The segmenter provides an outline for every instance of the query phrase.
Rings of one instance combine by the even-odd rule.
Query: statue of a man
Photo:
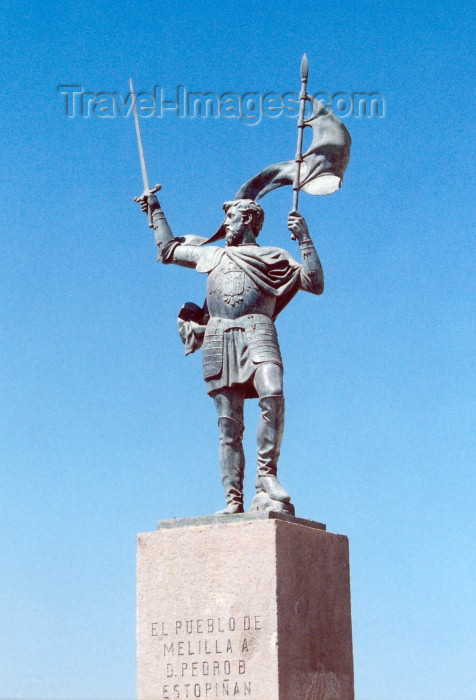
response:
[[[204,377],[209,395],[213,398],[217,410],[220,441],[220,465],[227,507],[216,515],[243,513],[243,484],[245,460],[242,444],[244,399],[258,398],[261,411],[257,433],[257,458],[256,495],[251,509],[275,510],[295,514],[289,495],[278,481],[277,469],[284,424],[283,367],[274,320],[278,314],[300,289],[319,295],[323,292],[324,284],[322,267],[304,219],[297,211],[290,212],[287,226],[299,244],[302,260],[300,265],[285,250],[274,247],[260,247],[256,242],[264,220],[264,212],[260,205],[249,199],[239,199],[224,204],[226,219],[215,239],[224,236],[227,246],[203,245],[209,241],[196,236],[173,237],[155,195],[146,191],[140,200],[142,210],[148,213],[154,229],[160,259],[164,263],[190,267],[208,275],[205,307],[179,319],[180,332],[188,353],[202,346]],[[184,305],[190,310],[194,305]]]

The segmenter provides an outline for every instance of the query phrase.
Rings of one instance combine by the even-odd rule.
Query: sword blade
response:
[[[130,87],[130,91],[132,96],[133,108],[134,119],[139,152],[141,167],[142,177],[145,190],[149,190],[149,184],[148,177],[145,160],[140,128],[137,111],[136,112],[135,95],[131,77],[129,81]]]

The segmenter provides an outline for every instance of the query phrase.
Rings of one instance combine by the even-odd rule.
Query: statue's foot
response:
[[[263,476],[257,476],[256,483],[256,487],[258,492],[261,490],[265,492],[272,500],[288,503],[290,500],[290,495],[280,484],[276,476],[271,475]]]
[[[266,511],[271,511],[294,516],[295,514],[295,509],[293,504],[289,502],[285,503],[271,498],[268,494],[263,491],[259,491],[254,497],[249,512]]]
[[[244,512],[243,504],[239,503],[231,503],[226,506],[225,509],[219,511],[215,513],[215,516],[232,515],[242,513]]]

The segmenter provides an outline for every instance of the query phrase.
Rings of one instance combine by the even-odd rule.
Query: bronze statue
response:
[[[226,216],[223,228],[226,246],[205,245],[206,239],[195,236],[173,238],[155,195],[146,191],[140,199],[142,209],[148,213],[153,223],[162,262],[193,268],[208,275],[206,305],[202,310],[189,304],[182,309],[179,322],[181,336],[189,353],[202,346],[204,376],[208,393],[214,400],[217,411],[220,437],[220,464],[227,506],[220,514],[243,513],[243,482],[245,461],[242,444],[243,429],[243,405],[246,398],[258,398],[261,411],[257,434],[258,460],[256,483],[257,497],[252,505],[257,509],[262,507],[293,513],[290,496],[277,479],[277,468],[284,423],[283,368],[274,319],[299,289],[320,295],[324,287],[322,267],[305,222],[298,212],[290,212],[287,226],[298,241],[303,261],[299,265],[285,250],[273,247],[260,247],[256,240],[263,225],[264,213],[260,205],[250,199],[238,199],[224,204]]]
[[[134,115],[145,191],[136,200],[148,215],[149,225],[154,231],[160,261],[192,268],[208,275],[206,301],[203,309],[192,303],[184,304],[179,315],[179,332],[188,354],[202,347],[204,377],[209,395],[213,398],[217,409],[220,440],[220,464],[227,506],[216,515],[230,515],[243,512],[243,482],[245,461],[242,444],[244,399],[258,398],[261,411],[257,434],[257,462],[256,493],[250,510],[272,510],[295,515],[290,496],[277,479],[277,467],[284,425],[283,368],[274,319],[300,289],[319,295],[324,289],[323,271],[306,223],[297,210],[300,189],[313,194],[329,194],[339,188],[349,159],[350,137],[346,129],[326,107],[307,95],[307,61],[304,55],[301,67],[300,112],[298,126],[298,147],[295,160],[278,163],[265,169],[241,187],[234,200],[224,203],[226,219],[215,235],[208,239],[197,236],[174,237],[155,194],[161,186],[149,187],[137,114],[134,108]],[[297,262],[282,248],[258,246],[257,239],[264,222],[264,212],[256,200],[273,189],[286,184],[294,185],[293,209],[289,215],[288,226],[292,238],[298,240],[302,261]],[[310,149],[302,155],[302,136],[305,127],[312,128],[313,137]],[[312,114],[307,120],[304,113],[306,101],[312,105]],[[211,245],[223,237],[226,247]]]

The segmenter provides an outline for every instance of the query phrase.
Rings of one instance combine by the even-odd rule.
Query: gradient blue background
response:
[[[286,369],[287,425],[281,460],[281,479],[291,492],[299,516],[320,521],[350,538],[357,700],[476,700],[475,533],[474,512],[475,302],[471,118],[474,114],[474,72],[470,3],[288,2],[265,0],[260,3],[107,2],[7,3],[2,8],[2,180],[1,551],[0,698],[126,700],[135,696],[135,533],[154,529],[157,519],[208,514],[222,506],[214,406],[202,385],[199,353],[186,359],[176,331],[176,311],[185,300],[203,301],[205,278],[193,271],[156,265],[153,238],[133,198],[142,186],[132,119],[66,118],[58,84],[81,84],[85,90],[126,93],[130,75],[139,91],[161,84],[172,97],[178,84],[199,92],[298,91],[301,54],[308,52],[311,92],[381,92],[386,102],[385,118],[347,118],[354,146],[343,189],[328,198],[301,196],[300,210],[307,218],[325,269],[326,291],[322,297],[300,294],[277,320]],[[246,179],[271,163],[295,156],[296,120],[281,117],[250,126],[233,119],[178,118],[172,114],[141,121],[151,180],[163,182],[161,201],[175,233],[211,234],[221,222],[221,207]],[[262,200],[267,214],[261,242],[298,252],[285,227],[292,190],[285,187]],[[247,502],[252,497],[255,404],[247,406]]]

